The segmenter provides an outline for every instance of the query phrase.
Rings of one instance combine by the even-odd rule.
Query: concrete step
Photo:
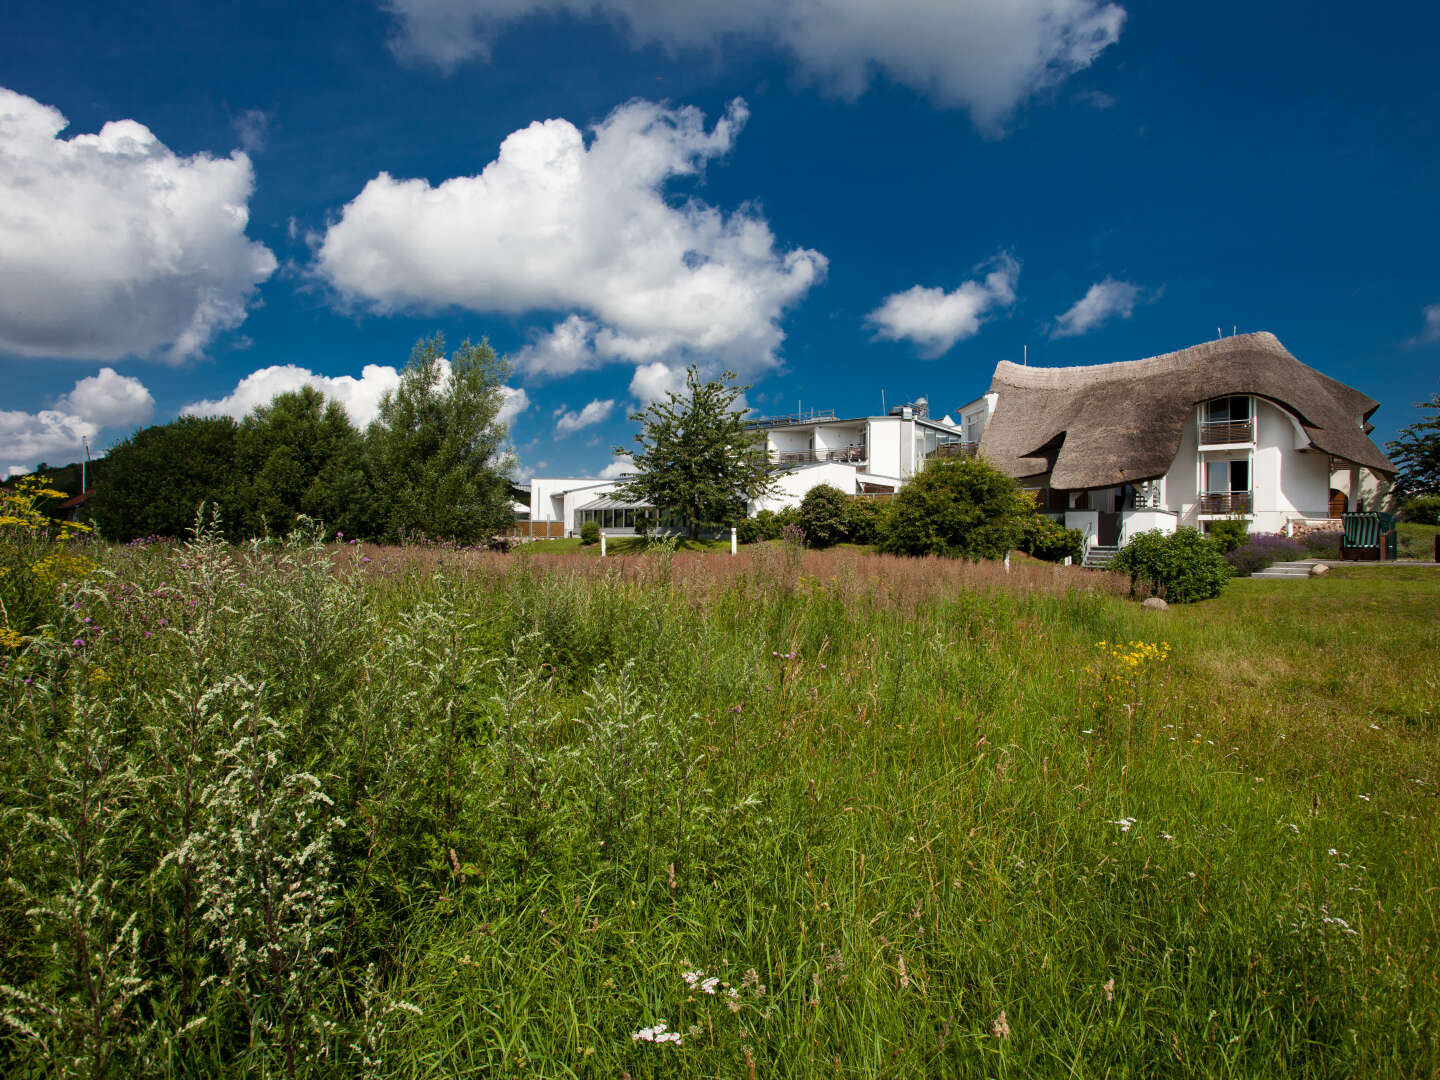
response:
[[[1118,546],[1109,546],[1091,545],[1086,552],[1082,565],[1089,568],[1107,568],[1118,552]]]
[[[1251,577],[1260,578],[1308,578],[1311,564],[1307,562],[1295,562],[1276,562],[1269,567],[1255,572]]]

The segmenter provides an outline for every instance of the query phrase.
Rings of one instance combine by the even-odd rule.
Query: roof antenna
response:
[[[1237,336],[1237,326],[1234,324],[1232,324],[1232,336]]]
[[[1223,335],[1221,327],[1217,326],[1217,340],[1221,339]]]
[[[1022,346],[1022,363],[1024,366],[1028,366],[1028,345]]]
[[[882,416],[887,415],[886,411],[885,392],[882,387],[882,407],[881,414]]]

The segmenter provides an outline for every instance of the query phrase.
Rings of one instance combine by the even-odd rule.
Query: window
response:
[[[1207,491],[1213,493],[1239,492],[1250,491],[1249,460],[1212,460],[1207,463]]]
[[[1224,422],[1238,422],[1250,419],[1250,398],[1241,396],[1215,399],[1207,403],[1206,421],[1211,423]]]

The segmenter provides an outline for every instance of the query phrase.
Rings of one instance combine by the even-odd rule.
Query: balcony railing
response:
[[[979,443],[975,442],[959,442],[953,443],[941,444],[927,455],[927,459],[932,458],[969,458],[977,456]]]
[[[772,465],[784,468],[820,462],[837,462],[855,464],[863,463],[868,459],[865,445],[856,445],[847,447],[789,451],[770,450],[769,458]]]
[[[1201,423],[1200,441],[1202,445],[1244,444],[1254,440],[1254,422],[1249,419],[1232,421],[1206,421]]]
[[[1253,506],[1253,494],[1248,491],[1226,492],[1205,493],[1200,496],[1200,514],[1251,514]]]
[[[792,426],[831,421],[836,419],[835,410],[812,410],[788,414],[748,417],[743,422],[745,427],[750,429]]]

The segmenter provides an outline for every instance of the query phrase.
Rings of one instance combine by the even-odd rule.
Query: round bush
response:
[[[580,532],[580,537],[583,545],[592,545],[598,543],[600,539],[600,527],[597,521],[589,520],[582,524]]]
[[[1003,558],[1008,551],[1018,546],[1024,525],[1034,516],[1033,505],[1011,477],[982,459],[933,459],[895,498],[893,512],[881,544],[882,552],[910,555],[935,554],[976,560]]]
[[[1188,603],[1212,598],[1220,594],[1234,572],[1217,545],[1193,529],[1183,528],[1168,536],[1156,530],[1139,534],[1120,550],[1111,564],[1113,569],[1129,573],[1132,595],[1141,586],[1170,603]]]
[[[835,486],[821,483],[807,492],[799,508],[797,525],[804,531],[808,545],[817,548],[826,548],[848,538],[848,522],[849,498]]]

